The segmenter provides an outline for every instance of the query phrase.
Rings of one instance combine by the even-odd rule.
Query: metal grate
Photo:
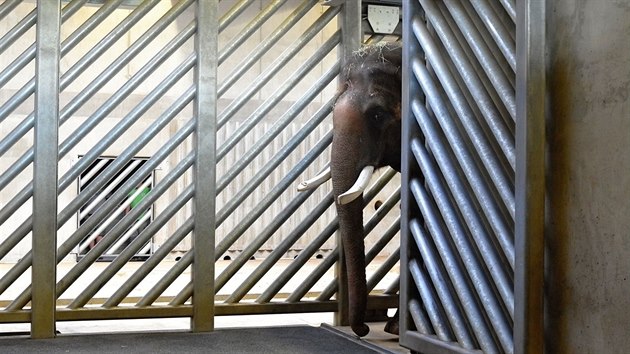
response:
[[[407,243],[405,303],[407,307],[404,338],[409,341],[418,340],[422,348],[444,347],[454,351],[512,352],[514,347],[512,329],[514,318],[514,275],[515,257],[514,246],[515,106],[514,73],[515,25],[510,16],[510,2],[473,1],[469,2],[421,0],[410,2],[405,19],[407,80],[405,84],[405,115],[408,125],[404,151],[406,163],[404,181],[406,202],[403,207],[410,216],[404,221]]]
[[[214,315],[337,311],[335,265],[339,256],[334,236],[337,226],[330,193],[324,189],[297,194],[296,181],[323,168],[327,164],[331,125],[327,121],[336,89],[336,79],[341,63],[338,54],[346,45],[338,24],[344,8],[323,6],[315,0],[225,1],[106,1],[102,6],[88,0],[52,1],[45,7],[10,0],[0,4],[1,27],[8,30],[0,40],[3,68],[0,72],[0,147],[2,203],[0,207],[0,259],[10,266],[0,277],[0,322],[33,322],[34,336],[52,336],[55,321],[91,319],[165,317],[191,317],[194,331],[212,330]],[[388,273],[399,260],[397,241],[399,184],[393,171],[384,171],[365,195],[369,260],[382,259],[381,265],[370,272],[369,286],[377,294],[390,294],[372,303],[374,309],[396,305],[397,277]],[[152,188],[137,206],[121,214],[134,191],[147,182]],[[141,265],[130,264],[152,244],[152,250]],[[58,100],[59,108],[33,97],[47,93],[47,100]],[[43,53],[37,59],[52,66],[34,66],[37,52]],[[52,195],[31,203],[43,191]],[[55,83],[58,75],[58,86],[44,86],[42,82]],[[34,27],[47,30],[35,36]],[[110,264],[95,263],[105,257]],[[126,237],[135,226],[134,238]]]

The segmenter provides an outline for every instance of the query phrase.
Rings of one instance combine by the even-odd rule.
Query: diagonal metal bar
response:
[[[477,59],[499,96],[504,105],[507,109],[512,119],[515,120],[516,107],[514,86],[503,72],[499,63],[492,54],[491,50],[483,39],[481,35],[459,1],[445,0],[444,2],[455,22],[466,39],[467,43],[474,53]]]
[[[328,224],[319,234],[298,256],[278,277],[270,287],[261,294],[255,301],[259,303],[265,303],[270,301],[280,290],[297,272],[319,249],[334,233],[338,227],[338,222],[336,218]],[[392,179],[396,172],[389,168],[384,174],[380,176],[377,180],[364,194],[364,205],[367,205],[376,195]],[[296,297],[298,301],[304,295]],[[331,254],[329,257],[335,257],[335,254]]]
[[[320,140],[302,159],[296,166],[291,169],[287,174],[248,214],[216,247],[215,256],[218,257],[227,251],[230,245],[234,243],[267,209],[295,180],[328,146],[332,140],[332,135],[330,132]],[[171,305],[181,304],[191,296],[188,292],[189,287],[182,291],[177,295],[176,299],[171,302]],[[221,219],[217,216],[217,225],[220,225]]]
[[[447,273],[442,262],[437,254],[435,247],[430,241],[430,237],[423,229],[418,220],[412,220],[410,223],[410,232],[417,246],[432,283],[440,300],[444,305],[445,310],[458,341],[462,346],[472,349],[477,348],[475,337],[471,334],[472,328],[470,328],[465,316],[450,282],[446,275]],[[488,347],[485,343],[483,347]]]
[[[93,263],[117,240],[120,235],[140,217],[148,207],[152,204],[182,175],[192,166],[195,157],[191,154],[185,158],[162,179],[142,200],[135,208],[131,209],[129,213],[104,236],[74,267],[67,273],[63,277],[57,284],[57,294],[60,295],[72,285],[89,267]],[[126,182],[116,193],[127,195],[127,189],[136,185]],[[94,290],[94,293],[98,290],[93,287],[89,290],[86,288],[84,292]],[[102,281],[103,273],[94,281]],[[90,298],[84,298],[85,304]],[[82,301],[78,296],[75,301]],[[174,214],[176,210],[169,211]],[[74,301],[70,307],[74,306]]]
[[[265,101],[256,111],[249,116],[242,125],[239,126],[239,130],[224,142],[219,149],[217,153],[217,160],[221,161],[234,146],[255,127],[258,122],[262,119],[304,78],[306,74],[319,65],[321,61],[337,44],[338,37],[333,36],[330,40],[319,48],[317,52],[307,60],[269,97]],[[307,93],[306,98],[316,95],[327,83],[331,81],[339,70],[339,66],[335,66],[325,74],[322,80],[318,81],[314,89],[310,89]]]
[[[435,291],[431,286],[431,281],[419,262],[415,259],[411,259],[409,262],[409,271],[422,300],[423,306],[427,309],[427,313],[436,335],[440,340],[448,342],[453,342],[455,338],[448,322],[441,303],[437,298]]]
[[[10,64],[4,67],[0,73],[0,87],[4,86],[4,85],[29,63],[35,58],[35,44],[33,44],[21,54]],[[62,9],[61,20],[62,23],[79,10],[88,0],[73,0]],[[0,47],[10,45],[10,42],[18,38],[17,34],[12,37],[7,37],[13,35],[9,31],[0,42],[5,41],[6,37],[6,43],[2,43]],[[66,41],[64,40],[61,45],[61,57],[70,49],[65,45]],[[0,49],[0,53],[4,51],[6,49]],[[0,118],[1,122],[4,118]],[[79,27],[82,28],[83,24]]]
[[[260,154],[263,150],[299,113],[303,111],[310,101],[335,77],[338,72],[338,66],[335,66],[313,87],[283,114],[265,134],[249,151],[239,158],[239,161],[229,169],[227,173],[223,175],[217,184],[217,190],[219,193],[249,164]],[[304,131],[306,128],[309,133],[325,118],[328,116],[332,109],[332,105],[334,102],[334,97],[322,106],[322,107],[305,126],[299,131]],[[293,138],[285,145],[296,147],[299,142]],[[299,133],[295,136],[305,136]]]
[[[194,223],[192,218],[189,218],[152,254],[150,258],[143,263],[114,293],[102,306],[106,308],[110,308],[118,305],[141,281],[145,279],[146,275],[152,271],[159,263],[167,257],[170,253],[186,236],[192,232]]]
[[[87,232],[93,228],[123,200],[124,196],[120,196],[120,198],[112,198],[98,210],[96,214],[86,222],[80,232],[76,232],[71,236],[59,247],[57,261],[59,262],[72,251],[77,244],[86,236]],[[159,163],[187,138],[192,132],[194,128],[194,121],[189,121],[186,125],[179,130],[153,157],[144,164],[141,171],[137,172],[144,176],[157,167]],[[25,256],[10,269],[0,281],[0,293],[4,292],[14,281],[30,267],[32,260],[32,255],[29,251]],[[71,208],[71,204],[58,215],[58,220],[67,221],[90,197],[100,186],[93,182],[87,189],[71,202],[77,207]],[[123,166],[133,157],[133,153],[131,156],[119,156]],[[125,151],[127,152],[134,148],[139,149],[136,143]],[[102,182],[107,182],[104,178]],[[59,226],[62,222],[58,221]]]
[[[287,0],[274,0],[266,6],[263,10],[259,12],[255,18],[242,29],[240,33],[236,36],[220,50],[218,58],[219,64],[223,63],[226,59],[228,57],[237,49],[271,17]]]
[[[273,235],[283,224],[285,220],[295,213],[300,206],[302,206],[315,190],[311,190],[304,193],[300,193],[285,206],[283,206],[282,212],[275,216],[273,220],[257,235],[257,237],[250,241],[246,248],[236,257],[216,279],[216,287],[217,291],[221,289],[245,264],[256,252],[263,244],[269,240]],[[238,301],[233,294],[225,301],[228,303],[234,303]]]
[[[16,7],[23,1],[21,0],[6,0],[4,3],[0,4],[0,20],[1,20],[5,17]]]
[[[369,233],[373,230],[398,203],[400,200],[400,187],[392,193],[364,225],[364,233],[363,238],[365,239]],[[338,278],[334,278],[329,284],[321,293],[318,297],[318,300],[322,301],[331,299],[338,290],[339,282]],[[307,279],[303,284],[307,284],[308,287],[307,292],[314,283],[314,280],[319,279],[323,274],[320,269],[319,271],[315,271],[308,277],[312,280]],[[302,296],[306,293],[302,291],[307,287],[300,286],[301,292],[292,294],[290,299],[297,299],[298,294]],[[333,251],[333,254],[339,254],[339,246]],[[368,205],[368,200],[364,199],[364,205]]]
[[[80,74],[84,72],[85,67],[92,63],[96,57],[95,54],[100,54],[122,36],[146,14],[160,0],[146,0],[142,5],[138,7],[128,16],[107,36],[102,40],[87,54],[61,77],[60,86],[60,91],[64,90],[66,86]],[[28,84],[24,86],[10,98],[8,102],[0,107],[0,122],[4,119],[20,104],[34,92],[34,78]],[[29,125],[27,132],[32,126],[32,116],[28,116],[23,124]],[[4,148],[0,150],[0,155],[5,152]],[[24,130],[21,124],[19,132]],[[3,147],[4,143],[0,143],[0,147]],[[105,17],[99,17],[102,21]],[[113,6],[110,11],[114,10]],[[95,25],[96,23],[88,22]]]
[[[220,96],[224,94],[232,85],[240,79],[242,75],[258,61],[274,44],[292,28],[302,19],[315,4],[317,0],[306,0],[298,7],[270,34],[257,46],[253,49],[251,53],[238,64],[236,65],[234,70],[223,79],[218,94]]]
[[[456,38],[433,0],[422,0],[423,8],[428,16],[432,25],[447,51],[455,67],[464,81],[476,104],[479,108],[491,132],[513,170],[515,167],[515,154],[514,137],[504,122],[499,112],[495,107],[493,102],[488,92],[484,89],[481,81]]]
[[[492,8],[488,3],[487,0],[471,0],[470,2],[483,22],[504,55],[513,71],[516,71],[516,46],[514,40],[502,23]]]
[[[414,21],[414,32],[424,49],[428,60],[431,64],[448,96],[451,101],[461,123],[472,142],[473,146],[484,166],[503,202],[510,216],[514,218],[514,191],[513,182],[503,168],[486,136],[457,87],[452,76],[441,57],[429,31],[421,21]],[[427,96],[428,102],[438,116],[450,116],[443,101],[438,96],[436,86],[427,69],[422,65],[413,65],[413,70]],[[455,145],[454,140],[458,140],[460,144],[463,142],[461,134],[448,128],[447,135],[451,144],[460,155],[470,153],[464,149],[465,145]],[[467,162],[460,160],[461,164],[468,170],[473,167]]]
[[[237,3],[225,13],[219,21],[219,32],[223,31],[226,28],[247,9],[250,5],[257,0],[242,0]]]
[[[190,56],[189,60],[164,79],[161,85],[148,94],[110,133],[97,145],[60,179],[60,191],[64,190],[104,151],[112,144],[147,110],[173,85],[194,66],[194,58]],[[84,135],[95,126],[98,121],[102,120],[115,105],[111,102],[118,102],[124,98],[124,92],[112,96],[88,121],[91,126],[79,129],[80,133],[73,134],[60,145],[60,156],[64,156],[79,142],[76,138]],[[0,222],[4,221],[32,195],[32,184],[28,184],[6,205],[0,211]],[[15,232],[9,238],[10,242],[0,245],[0,259],[25,235],[27,231]],[[138,72],[138,77],[134,77],[128,82],[130,86],[129,91],[141,83],[140,79],[147,76],[155,67],[148,65]],[[165,55],[178,47],[174,46],[165,51]],[[178,106],[179,110],[183,108],[180,101]],[[159,58],[158,62],[167,58]],[[163,118],[156,121],[164,122]],[[17,230],[22,230],[22,226]]]
[[[36,21],[37,9],[33,9],[32,11],[23,18],[12,28],[4,35],[0,39],[0,53],[2,53],[10,46],[20,37],[35,25]]]
[[[317,220],[322,215],[328,210],[333,203],[333,197],[331,191],[327,195],[308,215],[290,234],[285,237],[252,273],[238,288],[234,290],[226,302],[231,303],[239,302],[255,284],[259,282],[262,277],[267,274],[276,263],[290,248]]]
[[[464,309],[481,345],[484,343],[490,347],[494,341],[493,331],[500,341],[503,348],[511,347],[511,329],[500,307],[490,289],[477,278],[469,278],[469,275],[480,276],[478,269],[471,269],[477,265],[474,256],[461,247],[463,242],[458,243],[460,247],[455,247],[454,241],[465,241],[455,235],[448,234],[433,200],[424,187],[418,181],[413,180],[410,185],[410,189],[419,207],[430,234],[443,261],[456,292],[461,302],[465,304]],[[487,350],[490,352],[499,352],[496,348]],[[479,306],[479,302],[483,306],[484,312]],[[487,315],[490,323],[485,321]],[[491,328],[495,329],[495,333]]]
[[[279,56],[276,59],[271,66],[267,68],[265,72],[258,76],[254,82],[249,87],[246,91],[237,98],[225,109],[219,114],[219,128],[226,124],[239,109],[257,92],[283,67],[311,40],[335,17],[339,10],[330,8],[319,18],[288,48]]]

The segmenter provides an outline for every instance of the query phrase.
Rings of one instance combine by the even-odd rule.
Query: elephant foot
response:
[[[397,310],[395,314],[392,318],[388,320],[385,326],[384,331],[391,334],[398,335],[399,335],[399,311]]]
[[[391,318],[386,324],[384,328],[384,331],[391,334],[398,335],[399,335],[399,325],[398,318]]]
[[[366,336],[369,333],[370,329],[365,323],[361,323],[363,324],[353,325],[351,325],[351,327],[353,331],[357,336],[362,337]]]

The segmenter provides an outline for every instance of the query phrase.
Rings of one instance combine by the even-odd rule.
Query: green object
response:
[[[150,191],[150,188],[146,187],[131,201],[130,205],[132,209],[136,207],[142,200]],[[136,193],[137,189],[135,187],[129,194],[130,196]]]

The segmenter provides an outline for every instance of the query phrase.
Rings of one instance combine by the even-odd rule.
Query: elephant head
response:
[[[302,183],[298,189],[303,190],[313,188],[332,178],[333,189],[347,271],[350,325],[357,335],[364,336],[369,332],[369,327],[364,323],[367,299],[367,285],[366,287],[362,194],[375,170],[386,165],[400,171],[401,127],[401,79],[402,49],[398,43],[385,43],[365,47],[354,53],[351,59],[345,65],[341,75],[338,97],[333,110],[333,137],[330,167],[317,177]]]

